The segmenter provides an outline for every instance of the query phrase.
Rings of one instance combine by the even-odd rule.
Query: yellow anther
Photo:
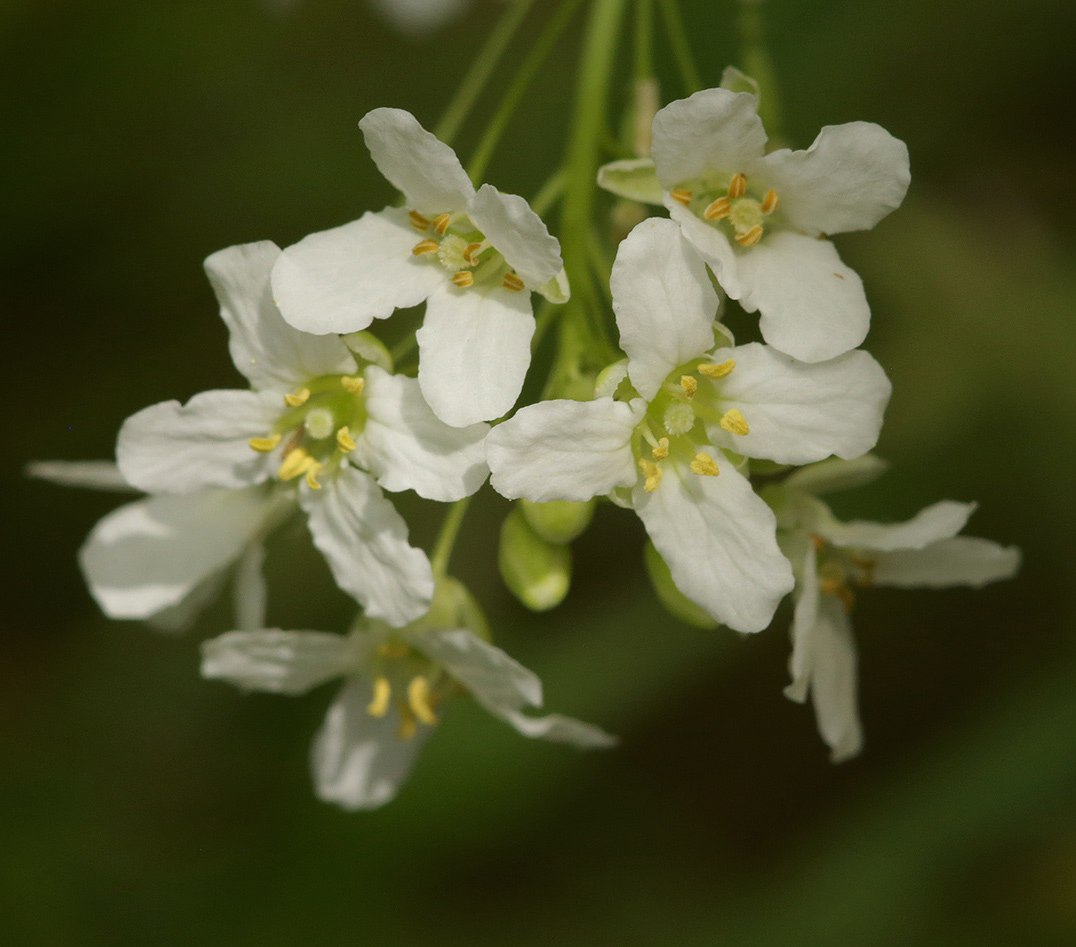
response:
[[[404,642],[398,641],[384,641],[378,648],[378,653],[382,658],[391,659],[406,657],[410,652],[410,646]]]
[[[762,212],[768,215],[776,211],[779,205],[779,198],[777,192],[771,188],[765,195],[761,205]]]
[[[440,246],[437,240],[432,239],[426,239],[421,241],[413,247],[412,252],[415,257],[437,252]]]
[[[686,395],[690,400],[695,394],[698,387],[698,382],[696,378],[690,375],[682,375],[680,379],[680,383]]]
[[[416,211],[412,210],[409,213],[410,220],[415,229],[422,232],[426,231],[430,225],[430,220]]]
[[[408,701],[411,708],[418,720],[427,725],[432,726],[439,722],[431,704],[431,694],[428,679],[422,676],[417,676],[411,680],[408,686]]]
[[[524,289],[524,284],[523,280],[513,273],[506,273],[503,280],[503,287],[514,292],[518,292]]]
[[[730,200],[743,197],[746,192],[746,176],[741,173],[736,173],[731,180],[727,192],[727,196]]]
[[[669,451],[669,438],[663,437],[658,440],[657,446],[652,449],[651,454],[655,461],[659,461],[668,457]]]
[[[360,395],[363,391],[365,383],[363,377],[353,376],[343,376],[341,379],[341,385],[345,390],[354,395]]]
[[[737,233],[735,237],[736,241],[743,247],[749,247],[757,244],[763,235],[764,231],[762,225],[755,225],[743,234]]]
[[[817,552],[822,552],[826,546],[826,542],[822,537],[815,533],[812,533],[809,538],[812,545]]]
[[[697,371],[702,375],[711,379],[720,379],[729,375],[736,368],[736,363],[734,359],[729,359],[719,364],[705,363],[697,365]]]
[[[298,447],[291,450],[286,456],[278,472],[278,477],[285,481],[293,479],[306,472],[308,462],[312,460],[304,448]]]
[[[464,258],[468,265],[472,267],[476,266],[478,262],[477,254],[481,252],[483,248],[483,243],[472,243],[467,246],[463,252]]]
[[[451,214],[443,214],[434,219],[433,226],[435,232],[442,236],[446,233],[451,221]]]
[[[400,719],[400,723],[397,729],[397,738],[401,741],[406,742],[414,738],[417,728],[417,724],[415,716],[411,708],[405,703],[398,704]]]
[[[349,427],[345,425],[340,428],[336,434],[336,441],[339,448],[343,452],[348,453],[354,450],[356,446],[356,442],[350,435]]]
[[[654,492],[660,484],[662,477],[662,470],[657,464],[644,458],[639,460],[638,464],[642,471],[645,477],[644,489],[648,492]]]
[[[716,220],[726,217],[730,213],[731,205],[729,198],[725,197],[721,197],[716,199],[707,206],[703,212],[704,219],[709,220]]]
[[[819,580],[819,588],[825,594],[836,596],[842,604],[847,614],[853,610],[855,603],[855,594],[842,576],[840,577],[826,577]]]
[[[748,434],[750,429],[742,413],[737,409],[731,409],[724,414],[719,423],[722,429],[732,434],[739,436],[743,436]]]
[[[692,191],[688,189],[677,189],[672,191],[670,196],[676,201],[686,206],[689,204],[692,199]]]
[[[284,400],[287,406],[294,408],[302,406],[310,397],[311,393],[309,388],[304,388],[299,391],[294,393],[288,393],[284,395]]]
[[[320,462],[315,461],[311,459],[305,470],[305,481],[309,488],[316,490],[321,490],[321,485],[316,478],[323,466]]]
[[[388,679],[383,676],[378,676],[373,682],[373,697],[367,708],[367,712],[372,716],[380,718],[386,715],[389,706],[391,695],[391,688]]]
[[[720,472],[719,468],[715,460],[711,456],[704,452],[696,453],[695,459],[690,463],[690,471],[698,475],[709,476],[718,476]]]
[[[267,437],[258,437],[250,438],[248,442],[250,447],[254,450],[259,452],[266,453],[270,452],[276,448],[281,439],[281,434],[277,433]]]
[[[472,286],[474,282],[474,278],[471,272],[467,271],[461,271],[453,274],[452,281],[458,288],[466,288]]]

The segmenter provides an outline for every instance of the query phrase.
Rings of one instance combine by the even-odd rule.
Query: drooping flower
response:
[[[378,170],[405,195],[405,207],[366,213],[356,221],[308,236],[283,252],[272,273],[273,290],[283,316],[294,328],[313,333],[345,333],[366,329],[372,321],[426,301],[424,323],[417,336],[420,354],[418,379],[423,394],[438,418],[455,427],[500,417],[514,405],[530,363],[530,343],[534,330],[531,290],[559,302],[568,297],[559,244],[522,197],[502,193],[486,183],[476,191],[452,149],[423,128],[408,111],[380,107],[367,114],[359,124]]]
[[[206,268],[230,334],[229,345],[234,363],[254,389],[201,392],[186,403],[164,402],[142,410],[124,422],[117,444],[117,464],[126,482],[150,493],[180,495],[150,499],[158,509],[170,503],[178,512],[191,497],[224,491],[249,498],[249,516],[255,520],[283,495],[306,511],[313,541],[325,556],[338,584],[364,606],[368,615],[399,626],[425,613],[433,591],[433,573],[425,553],[408,544],[406,524],[382,492],[412,489],[425,498],[441,501],[457,500],[476,491],[486,477],[483,441],[488,429],[484,423],[455,429],[434,418],[412,378],[390,374],[376,346],[357,340],[358,352],[351,351],[338,336],[310,336],[286,325],[272,301],[268,276],[281,251],[270,242],[231,247],[207,258]],[[204,556],[204,551],[176,549],[172,555]],[[112,544],[107,553],[117,560],[125,546]],[[238,531],[221,525],[221,532],[233,537]]]
[[[767,137],[757,111],[757,96],[716,87],[674,102],[657,112],[652,128],[652,167],[658,181],[650,184],[647,162],[636,160],[606,166],[599,180],[609,190],[642,200],[660,199],[707,262],[724,291],[751,312],[759,311],[762,336],[770,345],[803,361],[828,360],[858,346],[867,335],[870,313],[860,278],[840,260],[828,234],[869,229],[901,204],[910,181],[907,146],[875,123],[859,122],[824,127],[809,149],[798,151],[781,149],[765,154]]]
[[[1020,551],[985,539],[958,535],[975,509],[975,504],[941,501],[926,508],[904,523],[886,524],[863,521],[840,522],[816,494],[858,483],[881,472],[881,463],[869,455],[851,464],[830,460],[793,473],[782,485],[768,488],[764,495],[778,512],[779,542],[793,564],[796,577],[795,604],[792,626],[791,684],[785,690],[786,696],[802,704],[810,693],[820,734],[830,748],[834,763],[859,754],[863,740],[857,693],[857,657],[850,616],[858,590],[872,586],[921,587],[980,586],[1014,576],[1020,564]]]
[[[376,621],[364,621],[348,636],[319,631],[232,631],[203,644],[202,676],[227,680],[245,689],[299,695],[335,677],[346,679],[329,711],[312,749],[312,770],[318,797],[347,809],[372,809],[391,801],[408,775],[420,749],[440,719],[442,704],[453,695],[470,693],[481,706],[525,736],[567,743],[586,749],[612,746],[616,739],[594,726],[556,714],[543,717],[529,717],[523,709],[542,705],[542,686],[537,676],[471,629],[467,613],[475,609],[466,590],[452,579],[442,579],[429,614],[398,630]]]
[[[493,487],[507,497],[534,501],[579,500],[612,493],[638,513],[655,547],[667,562],[678,589],[716,619],[739,631],[759,631],[769,623],[778,602],[793,586],[791,570],[776,544],[774,516],[738,468],[746,456],[797,465],[830,456],[855,457],[874,446],[891,389],[883,370],[866,352],[852,352],[825,364],[802,364],[761,344],[732,345],[725,329],[714,321],[719,303],[702,261],[672,222],[652,218],[637,226],[621,245],[612,272],[613,303],[626,361],[625,379],[589,402],[549,401],[526,407],[492,431],[486,443]]]

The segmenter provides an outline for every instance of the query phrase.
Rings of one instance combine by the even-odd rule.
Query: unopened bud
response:
[[[717,627],[718,622],[700,607],[686,597],[675,585],[669,567],[653,545],[647,541],[644,553],[646,568],[655,591],[663,606],[673,615],[682,621],[692,626],[708,630]]]
[[[556,545],[563,545],[571,542],[585,531],[593,518],[595,506],[595,500],[578,502],[570,501],[552,501],[540,503],[524,500],[519,500],[519,506],[529,526],[543,539]]]
[[[543,539],[530,527],[518,507],[511,512],[502,525],[498,561],[501,576],[510,590],[524,606],[534,611],[546,611],[561,603],[569,590],[571,575],[571,554],[568,546],[550,543]]]

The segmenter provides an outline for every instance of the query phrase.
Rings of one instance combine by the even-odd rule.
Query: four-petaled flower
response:
[[[603,396],[589,402],[559,400],[528,406],[492,431],[486,443],[493,487],[508,498],[580,500],[631,488],[622,501],[635,509],[681,591],[718,620],[739,631],[758,631],[767,626],[780,599],[793,588],[793,573],[776,545],[774,516],[739,469],[736,454],[798,465],[830,456],[856,457],[874,446],[891,388],[883,371],[869,354],[856,351],[823,364],[802,364],[763,345],[715,345],[715,316],[719,303],[702,261],[671,221],[651,219],[637,226],[621,245],[612,272],[613,305],[627,362],[627,380],[616,387],[624,400]]]
[[[359,122],[374,162],[385,177],[404,194],[405,207],[367,213],[349,224],[308,236],[283,252],[272,273],[273,291],[284,318],[296,328],[313,333],[345,333],[366,329],[372,321],[426,301],[425,318],[417,335],[420,355],[418,378],[422,393],[438,418],[455,427],[500,417],[514,406],[531,360],[530,343],[535,327],[530,296],[532,289],[559,303],[568,297],[559,244],[522,197],[501,193],[487,183],[476,191],[452,149],[425,130],[409,112],[379,107]]]

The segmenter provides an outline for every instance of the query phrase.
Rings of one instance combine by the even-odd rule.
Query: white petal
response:
[[[321,490],[315,491],[302,487],[299,501],[309,516],[309,526],[315,544],[325,557],[338,585],[364,606],[367,616],[381,619],[394,626],[402,626],[426,613],[431,603],[434,583],[431,566],[424,552],[408,544],[406,523],[368,475],[346,465],[335,478],[326,478]]]
[[[739,299],[742,294],[742,288],[737,269],[738,255],[725,233],[702,220],[681,204],[670,198],[666,198],[665,205],[669,212],[670,218],[680,226],[682,234],[702,257],[713,272],[720,286],[729,297]]]
[[[273,242],[261,242],[230,247],[213,254],[205,260],[204,267],[220,306],[221,316],[229,330],[229,350],[234,363],[255,389],[289,390],[323,374],[347,374],[355,370],[355,361],[342,342],[334,336],[320,337],[297,331],[285,322],[273,299],[269,276],[281,252]]]
[[[456,428],[503,416],[512,408],[521,390],[531,358],[530,342],[535,328],[529,291],[515,292],[504,289],[457,288],[448,282],[429,297],[423,325],[417,332],[420,355],[418,378],[423,395],[439,419]]]
[[[631,444],[632,431],[645,413],[645,403],[639,398],[630,405],[607,398],[587,402],[560,400],[548,401],[522,408],[512,419],[494,427],[486,441],[492,487],[508,499],[524,498],[536,502],[555,500],[585,500],[608,493],[616,487],[633,485],[638,476]]]
[[[621,346],[629,358],[628,372],[633,385],[644,399],[651,401],[669,373],[679,365],[708,351],[714,344],[713,325],[719,304],[702,259],[682,237],[678,226],[670,220],[651,218],[637,225],[620,245],[612,269],[610,284]]]
[[[355,676],[346,683],[331,706],[313,745],[311,761],[316,794],[322,801],[334,803],[348,810],[374,809],[392,800],[409,774],[431,728],[423,727],[409,740],[402,740],[396,735],[401,722],[395,707],[382,717],[375,717],[366,712],[372,698],[371,687],[365,677]]]
[[[366,368],[364,395],[368,418],[352,457],[375,476],[384,489],[395,492],[411,488],[425,498],[440,501],[455,501],[476,492],[488,476],[484,442],[490,427],[482,422],[462,427],[450,427],[435,416],[423,397],[417,380],[400,375],[390,375],[375,366]]]
[[[252,542],[240,558],[235,571],[233,592],[236,628],[241,631],[256,631],[265,628],[268,590],[264,572],[265,548],[261,542]]]
[[[438,214],[463,211],[475,191],[454,150],[424,128],[411,113],[400,109],[383,107],[369,111],[359,123],[372,158],[383,176],[405,195],[407,206],[422,213]]]
[[[820,604],[820,593],[817,574],[817,553],[812,543],[808,542],[804,544],[800,574],[797,578],[795,603],[791,627],[792,649],[789,664],[791,682],[784,690],[785,695],[796,702],[803,703],[808,693],[813,663],[812,634],[817,623]]]
[[[718,384],[721,410],[738,409],[744,416],[750,429],[748,435],[733,435],[713,423],[707,427],[714,445],[752,457],[764,458],[785,464],[802,464],[820,460],[832,454],[851,459],[869,451],[876,443],[892,387],[881,366],[866,352],[854,351],[824,363],[802,363],[767,346],[753,343],[733,349],[718,350],[712,357],[715,364],[734,358],[737,367]]]
[[[910,181],[909,158],[907,146],[875,123],[853,122],[835,126],[825,126],[809,149],[800,151],[782,149],[765,156],[759,163],[761,173],[779,194],[781,217],[796,228],[813,235],[870,229],[902,203]]]
[[[663,480],[653,493],[646,492],[641,484],[634,489],[634,506],[655,546],[669,566],[678,589],[720,622],[740,632],[758,632],[768,625],[781,598],[794,588],[791,567],[778,548],[775,536],[776,522],[773,512],[754,492],[750,484],[716,448],[711,453],[720,470],[719,476],[700,476],[674,464],[665,464]]]
[[[903,587],[944,587],[962,585],[978,588],[995,581],[1011,578],[1018,570],[1021,559],[1020,551],[1015,547],[1006,547],[989,540],[973,537],[956,536],[933,543],[921,549],[887,552],[878,556],[876,568],[871,573],[874,584]]]
[[[266,436],[285,409],[281,396],[271,392],[256,393],[242,389],[200,392],[183,405],[174,400],[153,405],[128,418],[121,427],[117,443],[117,464],[123,476],[131,485],[148,492],[185,492],[210,487],[240,488],[262,482],[270,476],[273,457],[253,450],[248,443],[250,438]]]
[[[401,31],[415,37],[422,36],[437,29],[462,12],[470,0],[373,0],[374,7],[388,20]]]
[[[908,521],[896,524],[885,524],[866,521],[853,521],[842,523],[830,517],[815,524],[815,531],[828,541],[839,546],[884,552],[900,550],[919,550],[933,543],[955,536],[964,526],[978,504],[952,501],[940,501],[920,511]]]
[[[550,233],[542,220],[521,196],[502,193],[489,184],[484,184],[478,190],[468,206],[468,214],[474,224],[531,289],[537,289],[556,277],[563,267],[559,242]]]
[[[500,716],[527,706],[540,707],[542,702],[542,685],[537,676],[512,658],[507,653],[464,629],[435,629],[411,634],[409,638],[412,644],[444,667],[452,677],[466,687],[478,703],[491,713]]]
[[[269,509],[267,490],[253,488],[241,491],[209,490],[188,494],[155,496],[120,507],[98,522],[80,551],[79,560],[92,594],[109,618],[144,619],[180,602],[202,582],[234,561],[260,528]]]
[[[863,737],[858,708],[857,681],[857,653],[850,621],[840,601],[832,595],[822,595],[817,620],[810,633],[811,665],[811,695],[820,736],[831,749],[831,760],[836,763],[857,755],[862,748]]]
[[[335,677],[343,675],[355,668],[357,659],[355,646],[349,637],[317,631],[287,631],[269,629],[252,631],[232,631],[202,643],[201,675],[205,678],[226,680],[244,689],[294,695],[301,694]]]
[[[888,468],[888,462],[872,454],[866,454],[861,457],[850,460],[831,458],[802,468],[793,472],[781,485],[786,488],[800,490],[817,495],[849,489],[870,483],[882,475]]]
[[[602,749],[614,746],[619,742],[618,738],[591,724],[558,714],[553,714],[541,717],[530,717],[518,711],[497,715],[507,722],[523,736],[572,745],[579,749]]]
[[[388,208],[380,212],[368,212],[356,221],[308,236],[283,251],[272,271],[272,291],[285,321],[297,329],[315,334],[346,333],[366,329],[373,320],[387,318],[396,309],[418,305],[438,286],[447,281],[449,275],[436,261],[415,257],[411,250],[421,239],[402,209]]]
[[[24,472],[27,476],[47,481],[58,485],[101,490],[110,492],[131,493],[137,491],[123,479],[116,464],[110,461],[33,461],[26,465]]]
[[[146,625],[155,631],[170,634],[177,634],[185,631],[196,622],[199,616],[215,601],[225,585],[227,572],[226,568],[211,575],[200,582],[178,602],[145,618]]]
[[[726,172],[730,175],[747,170],[762,155],[767,138],[762,123],[757,113],[757,99],[752,95],[717,88],[700,91],[685,99],[675,101],[659,111],[653,121],[651,151],[658,177],[664,189],[669,190],[711,172]]]
[[[639,202],[659,205],[663,203],[662,189],[655,172],[653,159],[647,158],[636,158],[615,161],[602,166],[598,169],[597,184],[605,190],[622,197]]]

